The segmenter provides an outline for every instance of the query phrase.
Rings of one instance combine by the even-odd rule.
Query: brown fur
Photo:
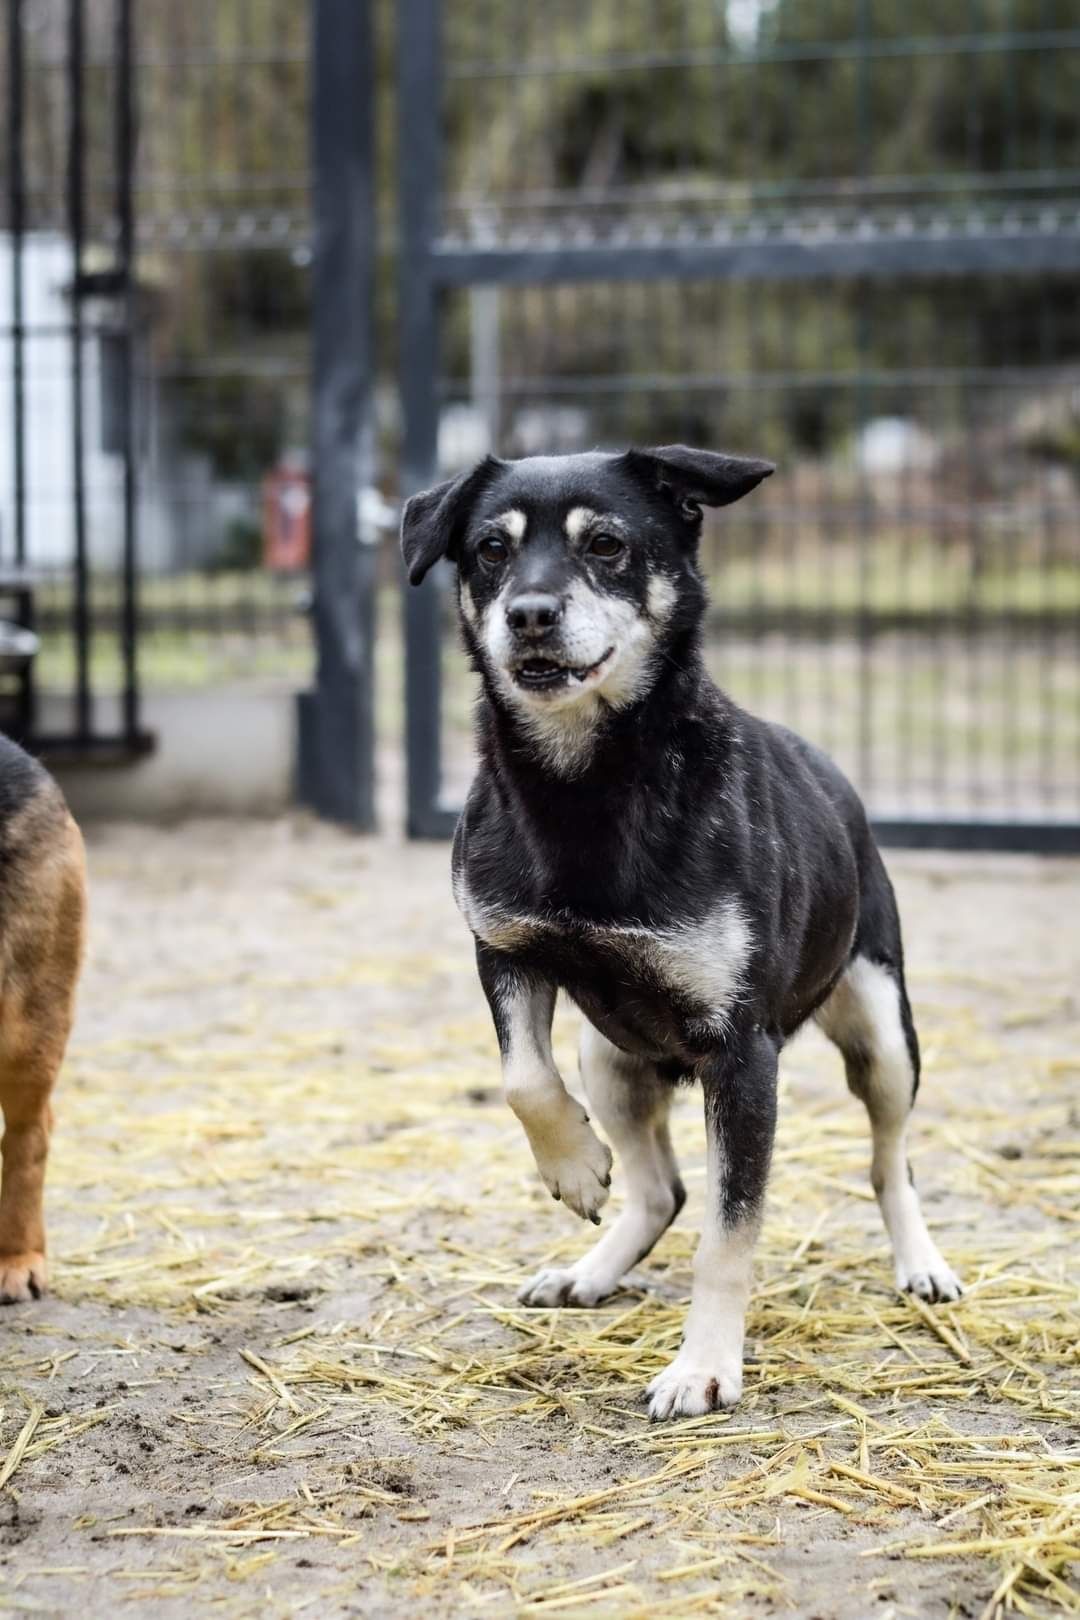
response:
[[[62,1061],[73,1017],[75,992],[82,955],[85,911],[85,867],[83,841],[56,785],[44,776],[37,790],[0,831],[4,871],[0,902],[0,1101],[4,1122],[0,1192],[0,1304],[37,1298],[46,1287],[45,1235],[42,1198],[52,1116],[50,1095]]]

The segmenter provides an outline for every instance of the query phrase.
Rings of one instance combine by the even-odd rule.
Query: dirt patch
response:
[[[894,1293],[866,1176],[867,1130],[830,1048],[808,1035],[785,1053],[782,1125],[751,1320],[747,1393],[736,1413],[652,1428],[639,1394],[677,1345],[702,1186],[703,1136],[692,1092],[678,1105],[675,1129],[691,1203],[627,1292],[594,1312],[522,1311],[514,1286],[541,1263],[579,1253],[589,1234],[539,1186],[522,1135],[499,1101],[494,1042],[449,891],[446,848],[360,840],[292,821],[101,829],[91,835],[92,953],[61,1093],[48,1201],[55,1292],[0,1316],[1,1453],[16,1460],[0,1498],[3,1612],[172,1615],[741,1614],[978,1616],[1014,1599],[1026,1614],[1067,1608],[1080,1534],[1076,1442],[1080,1146],[1079,863],[894,857],[927,1067],[913,1158],[933,1231],[970,1286],[965,1300],[928,1318]],[[557,1051],[573,1072],[574,1017],[560,1014]]]

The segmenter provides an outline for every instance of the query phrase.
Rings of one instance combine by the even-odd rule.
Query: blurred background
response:
[[[383,821],[444,833],[469,779],[472,682],[457,644],[447,578],[435,578],[402,609],[395,516],[402,495],[493,450],[508,455],[677,440],[773,457],[778,476],[706,531],[709,667],[738,700],[816,739],[852,774],[889,837],[906,842],[1077,849],[1080,834],[1080,0],[546,0],[312,0],[6,0],[1,89],[7,119],[0,215],[0,590],[4,723],[54,763],[85,811],[275,810],[299,795],[342,821],[370,825],[377,781]]]

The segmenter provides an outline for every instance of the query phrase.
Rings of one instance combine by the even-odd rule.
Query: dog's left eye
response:
[[[588,550],[590,554],[609,561],[620,555],[624,548],[623,542],[613,534],[601,532],[594,535],[589,542]]]
[[[482,562],[490,567],[496,567],[506,560],[508,553],[508,549],[505,543],[496,537],[488,536],[481,540],[477,548],[477,554]]]

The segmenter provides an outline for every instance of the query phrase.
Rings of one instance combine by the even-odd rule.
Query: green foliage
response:
[[[181,441],[190,448],[207,456],[217,476],[226,481],[256,480],[269,470],[277,460],[283,441],[284,403],[277,383],[253,376],[239,364],[232,371],[187,380],[182,390],[174,390],[173,395]]]
[[[241,572],[258,568],[262,561],[263,536],[259,524],[249,519],[235,518],[228,524],[222,546],[210,567],[210,572]]]

